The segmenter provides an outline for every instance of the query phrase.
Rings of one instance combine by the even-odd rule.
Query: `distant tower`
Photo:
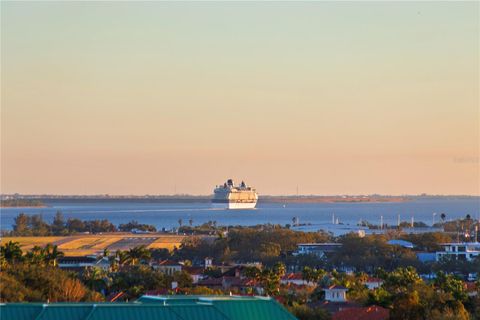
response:
[[[400,227],[400,214],[398,214],[397,217],[397,226]]]
[[[411,226],[413,229],[414,225],[414,216],[412,216],[411,219]]]
[[[206,257],[204,261],[205,267],[205,269],[212,267],[213,263],[212,262],[212,258],[208,257]]]

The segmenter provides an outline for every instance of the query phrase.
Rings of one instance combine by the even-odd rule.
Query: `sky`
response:
[[[254,186],[260,194],[313,194],[480,194],[480,82],[479,45],[480,33],[479,2],[101,2],[11,2],[1,1],[1,192],[35,194],[210,194],[215,186],[230,177]]]

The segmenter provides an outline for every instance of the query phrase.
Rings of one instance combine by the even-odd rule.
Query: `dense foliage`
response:
[[[12,232],[3,232],[4,235],[15,236],[61,236],[70,235],[78,233],[92,233],[90,234],[120,231],[130,232],[136,230],[141,231],[154,232],[157,230],[153,225],[141,224],[134,220],[126,224],[120,224],[118,228],[109,221],[105,219],[101,220],[82,220],[74,218],[70,218],[66,220],[61,212],[57,212],[51,224],[45,221],[44,220],[41,214],[28,215],[21,213],[15,217]]]
[[[10,242],[0,247],[0,262],[2,267],[0,273],[0,301],[16,302],[27,301],[48,301],[52,302],[71,301],[75,302],[80,301],[99,301],[103,300],[102,296],[98,293],[90,290],[73,274],[63,271],[56,267],[56,260],[63,255],[57,250],[56,246],[48,246],[44,248],[35,248],[24,256],[17,242]]]
[[[183,242],[180,249],[175,251],[175,257],[179,259],[187,259],[193,261],[202,261],[206,257],[211,257],[218,262],[247,262],[260,261],[265,264],[272,265],[276,262],[287,260],[287,255],[296,249],[298,243],[307,242],[322,242],[329,241],[331,238],[328,234],[319,232],[303,233],[273,226],[266,226],[262,228],[234,228],[230,229],[227,236],[221,236],[214,240],[209,238],[193,237],[186,238]]]
[[[391,309],[390,320],[403,319],[421,320],[426,319],[469,319],[468,311],[465,309],[465,305],[468,301],[468,305],[478,304],[478,298],[468,298],[462,281],[457,279],[453,276],[442,273],[438,273],[434,282],[427,283],[420,278],[415,269],[411,267],[399,268],[389,273],[379,270],[379,276],[383,278],[384,282],[381,288],[377,290],[369,292],[368,303],[384,306]],[[473,315],[476,310],[471,310]]]

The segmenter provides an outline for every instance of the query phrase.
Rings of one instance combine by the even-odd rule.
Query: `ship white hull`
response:
[[[232,202],[228,202],[230,203],[212,203],[213,208],[226,209],[254,209],[256,205],[256,202],[247,203],[243,203],[237,202],[238,203]]]

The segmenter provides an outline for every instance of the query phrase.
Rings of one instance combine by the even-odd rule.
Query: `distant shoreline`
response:
[[[89,202],[119,202],[123,201],[136,202],[186,203],[209,203],[211,200],[211,196],[162,196],[160,197],[90,197],[60,197],[50,198],[48,197],[36,199],[28,199],[20,200],[24,205],[15,205],[14,203],[5,205],[3,203],[10,200],[2,200],[2,207],[21,208],[43,208],[48,206],[44,202],[64,202],[68,201]],[[363,196],[259,196],[258,203],[372,203],[395,202],[403,202],[410,200],[403,197]],[[37,201],[42,204],[34,205],[29,205],[25,202],[30,202]]]
[[[0,206],[0,208],[5,208],[5,209],[9,208],[22,209],[39,208],[41,209],[42,208],[46,208],[50,207],[46,205],[38,206],[2,206],[4,205]]]
[[[0,208],[46,208],[47,206],[42,200],[38,199],[8,199],[4,200],[0,200]]]
[[[174,195],[136,196],[132,195],[118,196],[96,195],[17,195],[18,198],[13,199],[9,198],[1,201],[1,208],[45,208],[50,206],[46,203],[53,202],[59,203],[75,201],[76,202],[132,202],[173,203],[209,203],[213,197],[209,195]],[[260,195],[258,202],[261,203],[362,203],[391,203],[408,202],[418,200],[432,200],[436,199],[455,200],[476,199],[480,200],[479,196],[446,195],[442,196],[434,195],[410,195],[400,196],[378,195],[343,195],[333,196],[311,195],[286,195],[280,196]]]
[[[292,196],[290,197],[276,197],[270,198],[268,197],[258,200],[263,202],[278,203],[336,203],[373,203],[396,202],[403,202],[410,201],[409,199],[401,197],[337,197],[324,197],[320,196],[304,197],[298,197]]]

